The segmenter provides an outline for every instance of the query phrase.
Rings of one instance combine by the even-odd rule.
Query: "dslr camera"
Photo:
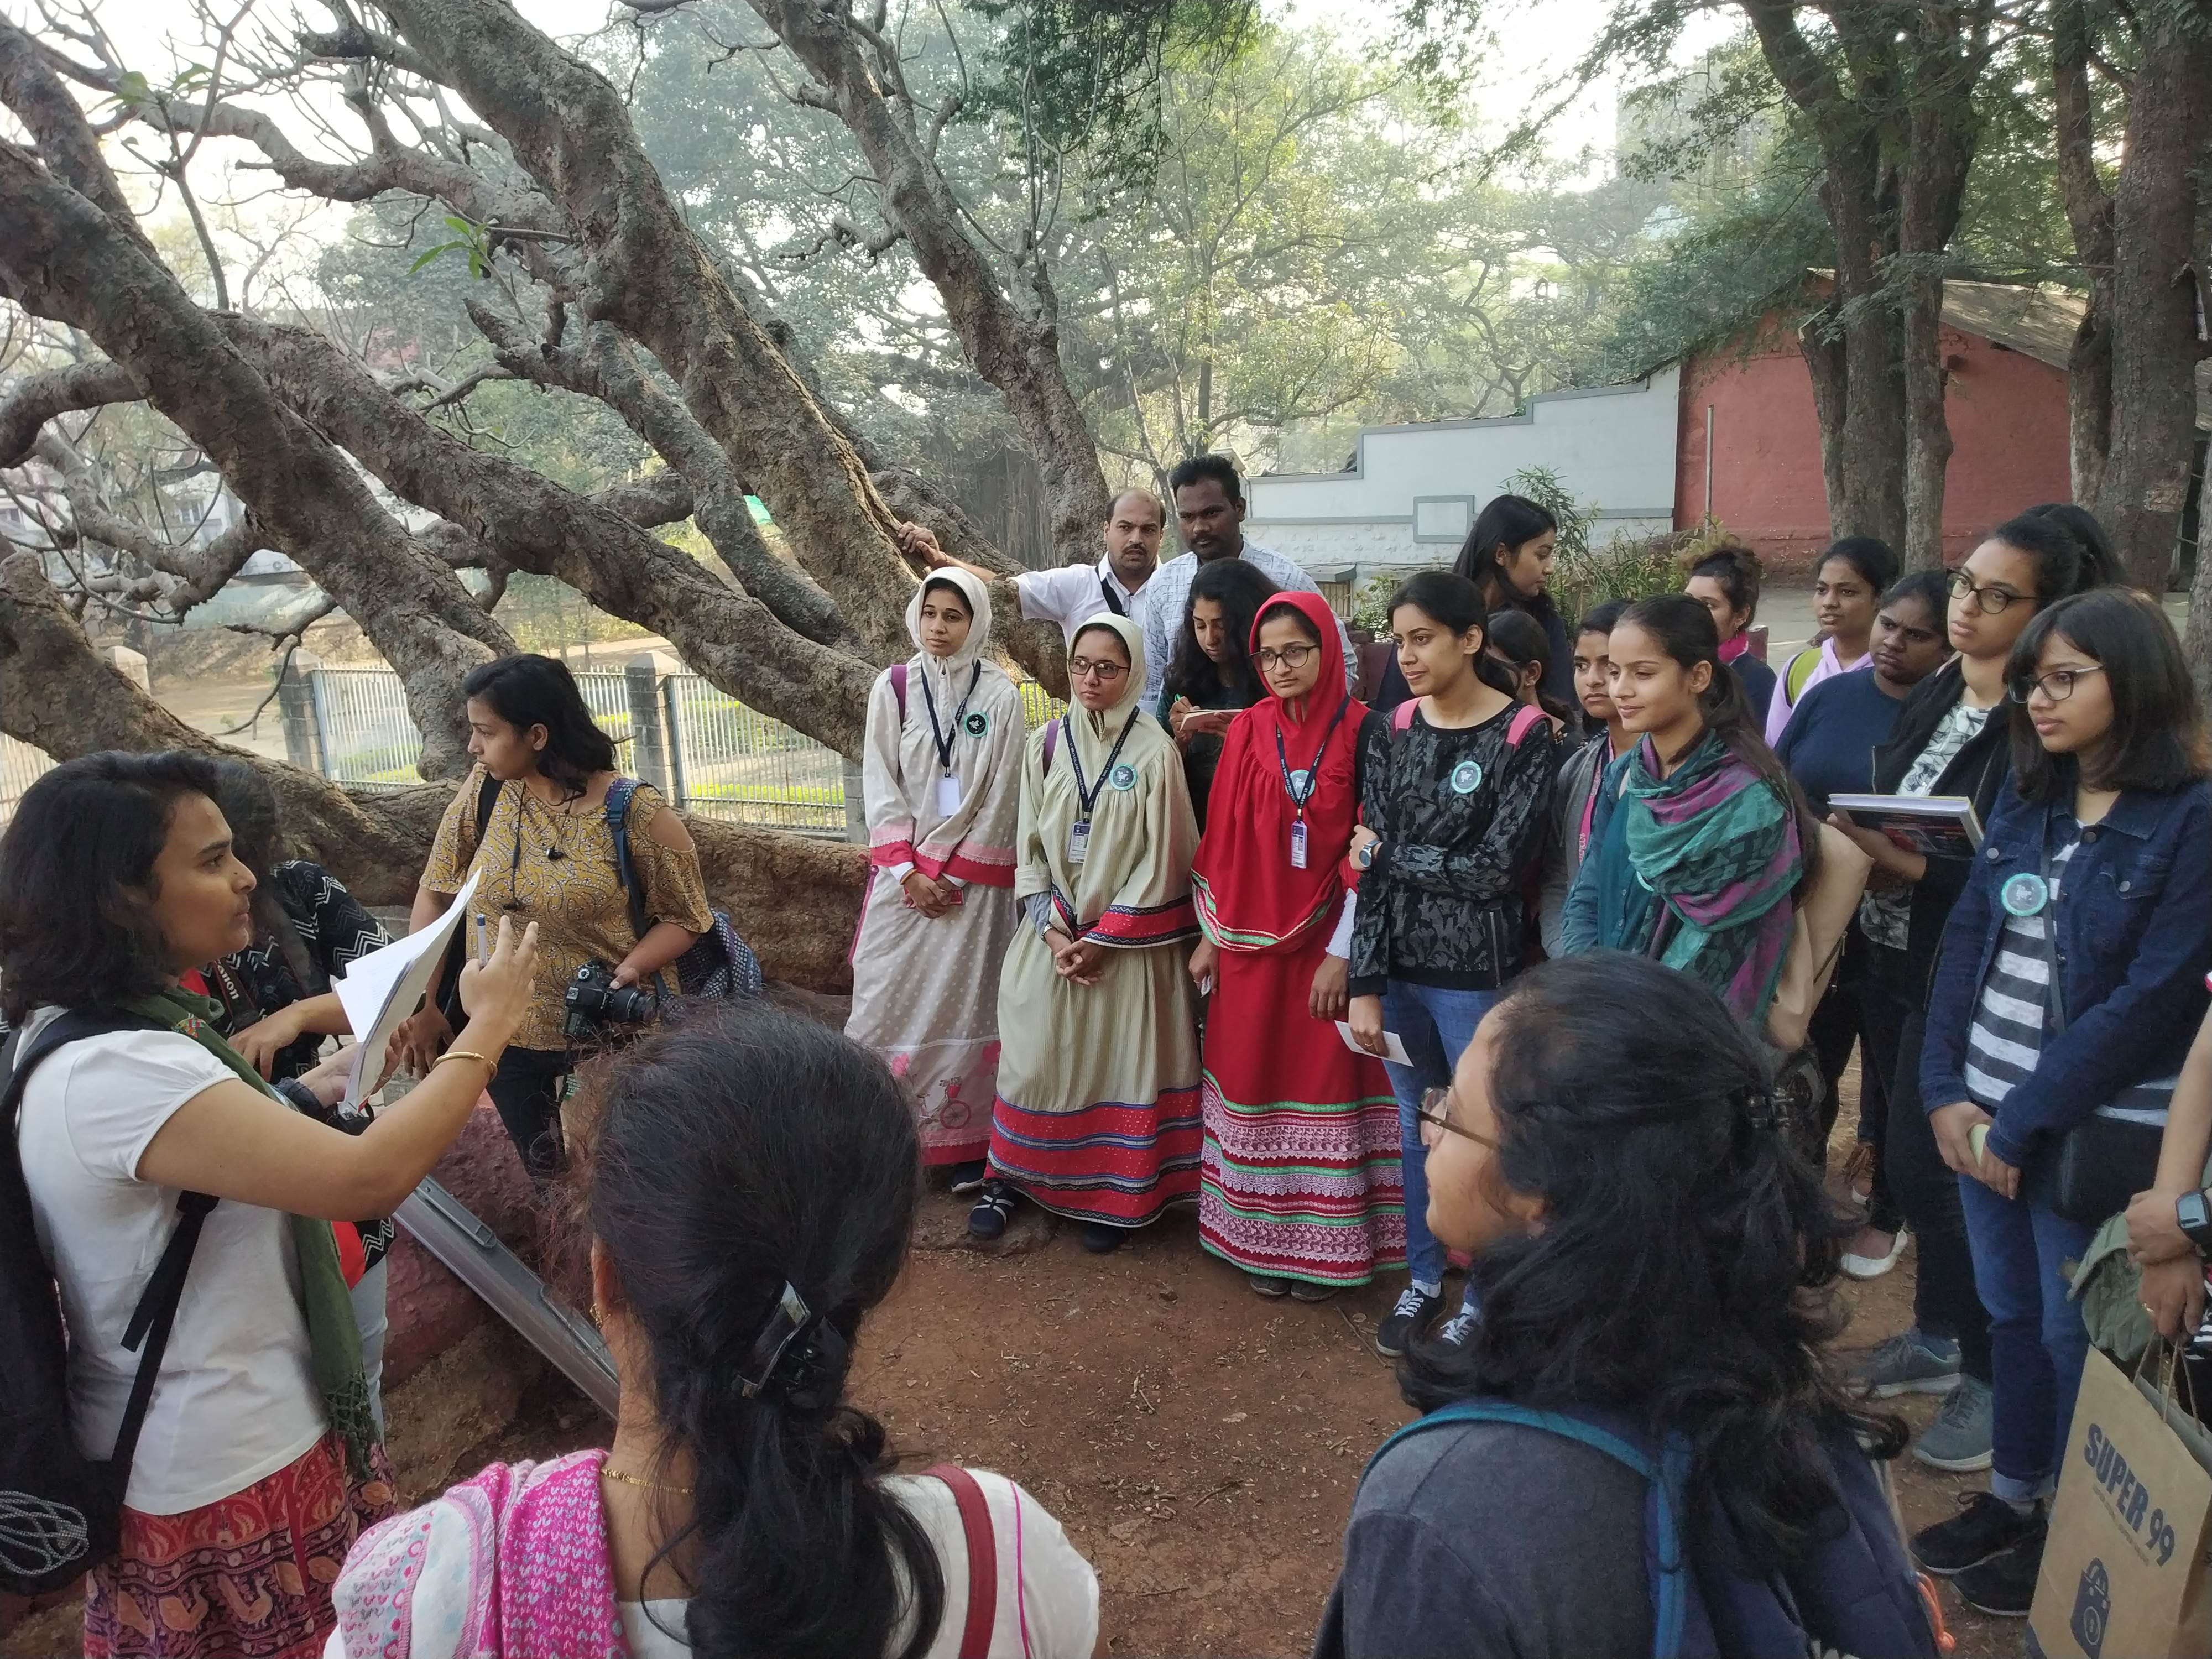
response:
[[[571,1043],[593,1037],[606,1025],[642,1025],[659,1017],[659,998],[650,990],[637,987],[617,987],[611,967],[594,961],[581,966],[564,989],[564,1036]]]

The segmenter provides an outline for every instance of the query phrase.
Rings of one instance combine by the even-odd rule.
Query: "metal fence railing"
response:
[[[55,763],[44,751],[11,738],[0,735],[0,825],[11,819],[15,806],[26,789]]]

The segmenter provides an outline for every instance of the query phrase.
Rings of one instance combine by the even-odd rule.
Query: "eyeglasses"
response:
[[[1301,643],[1279,649],[1263,647],[1253,653],[1253,659],[1263,672],[1271,670],[1279,664],[1293,671],[1300,670],[1314,653],[1316,647]]]
[[[1977,587],[1964,569],[1953,574],[1949,584],[1949,592],[1954,598],[1971,600],[1983,615],[1999,614],[2014,603],[2023,600],[2033,603],[2036,596],[2015,592],[2007,588],[1996,586]]]
[[[2055,670],[2043,675],[2016,679],[2008,685],[2008,693],[2012,701],[2025,704],[2039,691],[2047,701],[2054,703],[2067,701],[2073,695],[2077,681],[2081,676],[2106,672],[2100,665],[2089,665],[2079,668]]]
[[[1449,1085],[1431,1088],[1424,1093],[1416,1112],[1421,1143],[1425,1150],[1432,1150],[1441,1143],[1442,1135],[1446,1133],[1460,1136],[1495,1152],[1502,1150],[1497,1141],[1462,1127],[1450,1120],[1449,1109],[1452,1095]]]
[[[1081,658],[1073,658],[1069,660],[1068,668],[1071,679],[1082,679],[1094,677],[1102,681],[1109,683],[1128,672],[1127,665],[1107,659],[1091,660]]]

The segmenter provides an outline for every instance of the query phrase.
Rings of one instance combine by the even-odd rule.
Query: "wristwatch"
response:
[[[2176,1200],[2176,1215],[2179,1226],[2201,1255],[2212,1259],[2212,1204],[2208,1204],[2207,1192],[2199,1190],[2183,1194]]]
[[[1354,860],[1355,865],[1362,871],[1370,867],[1376,850],[1381,843],[1379,840],[1371,841],[1363,847]]]

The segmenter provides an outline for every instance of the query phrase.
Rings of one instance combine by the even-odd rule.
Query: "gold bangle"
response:
[[[449,1049],[434,1062],[432,1069],[451,1060],[459,1059],[473,1060],[486,1066],[490,1074],[486,1083],[495,1079],[498,1072],[498,1061],[478,1052],[457,1049]]]

